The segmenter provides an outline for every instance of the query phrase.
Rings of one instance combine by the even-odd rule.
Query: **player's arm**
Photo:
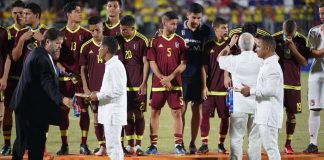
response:
[[[1,86],[0,90],[4,91],[5,90],[7,86],[7,82],[10,69],[11,65],[11,60],[9,55],[7,55],[5,62],[3,75],[0,80],[1,85],[0,88]]]
[[[287,44],[289,49],[290,49],[292,55],[295,57],[297,61],[300,65],[307,66],[307,61],[305,57],[303,56],[302,55],[299,51],[296,46],[292,40],[287,40]]]
[[[149,62],[150,66],[150,67],[155,75],[160,79],[161,79],[165,76],[164,75],[160,73],[162,72],[160,72],[158,67],[155,61],[151,61]]]
[[[149,63],[146,56],[143,56],[143,80],[140,86],[140,90],[139,93],[140,95],[144,95],[146,94],[147,84],[148,77],[149,71]]]
[[[88,74],[87,69],[85,65],[81,65],[81,69],[80,70],[81,74],[81,78],[84,92],[86,94],[90,94],[91,92],[88,87],[88,83],[87,79],[88,81],[88,76],[87,76]]]
[[[29,32],[25,32],[21,37],[20,35],[20,38],[17,36],[14,49],[12,51],[12,58],[14,61],[18,61],[20,58],[22,54],[24,44],[26,40],[30,39],[33,35],[34,34],[30,31],[27,31]]]
[[[315,49],[311,49],[310,52],[312,57],[317,58],[322,58],[324,55],[324,49],[317,50]]]
[[[207,99],[208,94],[207,81],[206,83],[207,79],[207,75],[205,66],[203,65],[201,68],[201,77],[202,87],[202,91],[201,96],[202,94],[202,99],[205,100]]]
[[[165,77],[161,80],[161,83],[168,83],[172,81],[170,80],[172,80],[179,74],[180,74],[185,70],[186,66],[186,62],[185,60],[181,60],[181,62],[179,66],[169,75]]]
[[[66,75],[66,70],[64,66],[59,62],[56,62],[56,66],[59,68],[60,74],[62,74]]]

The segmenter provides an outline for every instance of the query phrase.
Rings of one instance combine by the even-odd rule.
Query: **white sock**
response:
[[[310,110],[309,121],[309,127],[310,143],[311,143],[315,145],[317,145],[317,141],[318,131],[320,127],[320,111],[314,111]]]

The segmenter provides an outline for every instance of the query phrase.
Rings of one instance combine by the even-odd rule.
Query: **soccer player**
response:
[[[309,73],[308,86],[308,103],[310,111],[309,118],[309,129],[310,143],[304,151],[306,153],[318,153],[317,140],[318,133],[320,126],[320,112],[324,107],[324,97],[323,99],[324,84],[323,80],[324,76],[324,63],[323,59],[324,55],[324,34],[323,36],[324,25],[322,24],[309,29],[308,37],[310,45],[310,50],[311,56],[315,58],[312,65]],[[319,15],[322,23],[324,23],[324,2],[321,2],[319,6]]]
[[[185,41],[175,33],[178,21],[177,13],[170,11],[163,14],[162,18],[163,32],[161,36],[157,36],[152,39],[149,52],[147,57],[150,62],[150,66],[153,72],[152,83],[151,104],[150,131],[151,144],[145,154],[157,154],[158,131],[159,125],[159,119],[162,107],[164,106],[166,101],[171,109],[171,114],[173,119],[174,137],[175,146],[174,153],[177,154],[185,154],[185,152],[182,143],[183,143],[181,109],[183,107],[183,103],[181,89],[181,73],[186,69],[186,48]]]
[[[122,2],[121,0],[107,0],[107,4],[106,8],[107,14],[107,20],[108,21],[104,22],[104,30],[103,34],[106,36],[115,36],[119,34],[120,32],[120,17],[122,10],[121,12]]]
[[[3,73],[4,69],[5,57],[6,59],[7,54],[7,50],[6,45],[10,44],[9,43],[10,37],[7,30],[1,26],[0,27],[0,72],[1,80],[5,78],[2,76],[6,75]],[[0,81],[0,128],[2,125],[3,116],[4,108],[4,92],[6,85],[6,80],[4,84],[3,81]]]
[[[80,69],[79,63],[80,51],[82,45],[91,38],[91,33],[86,29],[80,26],[81,16],[81,5],[76,2],[70,2],[65,5],[64,10],[67,16],[67,24],[61,31],[65,34],[65,38],[63,44],[62,43],[61,55],[57,64],[57,66],[64,76],[60,77],[60,86],[61,92],[67,97],[73,97],[76,92],[83,93],[83,89],[79,79]],[[88,110],[88,106],[80,97],[77,101],[81,109],[80,120],[79,124],[81,131],[81,135],[80,154],[84,154],[87,155],[91,153],[86,144],[90,121]],[[62,122],[60,126],[61,133],[62,147],[58,150],[57,155],[65,155],[69,153],[68,147],[67,132],[69,125],[69,118],[68,114],[70,110],[61,110],[62,118]],[[74,77],[65,76],[71,73],[75,76]]]
[[[4,139],[4,146],[2,147],[1,154],[4,155],[10,155],[11,153],[11,134],[13,121],[12,120],[12,114],[13,112],[11,108],[9,107],[12,95],[17,84],[19,75],[13,73],[15,69],[9,69],[12,68],[17,68],[12,61],[11,51],[12,51],[17,33],[19,31],[23,28],[23,10],[25,6],[24,2],[23,2],[19,0],[14,2],[11,6],[11,15],[13,19],[14,23],[14,24],[8,27],[7,29],[9,33],[10,40],[7,46],[9,52],[5,59],[4,73],[1,79],[1,87],[4,91],[5,98],[4,103],[5,108],[4,110],[3,125],[2,127]]]
[[[207,25],[202,23],[201,20],[203,13],[204,8],[200,4],[196,3],[192,3],[189,8],[187,15],[188,20],[185,21],[178,26],[176,32],[179,35],[184,39],[188,48],[187,55],[188,53],[188,60],[187,64],[186,69],[182,74],[182,83],[184,106],[182,112],[183,130],[185,126],[185,113],[189,102],[191,101],[192,118],[191,121],[191,140],[189,146],[189,154],[195,154],[197,150],[196,148],[195,141],[197,137],[198,132],[200,123],[201,105],[202,101],[201,94],[201,73],[202,57],[202,53],[203,45],[209,38],[214,37],[214,31]]]
[[[82,45],[80,51],[80,58],[79,63],[81,67],[81,76],[84,93],[89,94],[95,91],[99,91],[101,86],[105,68],[104,61],[99,55],[99,51],[100,45],[102,41],[103,35],[103,24],[100,17],[91,17],[88,21],[89,26],[89,30],[93,38],[89,40]],[[95,134],[100,146],[98,151],[94,154],[98,156],[102,156],[106,154],[106,148],[104,136],[104,132],[103,125],[98,123],[98,101],[90,102],[94,115],[94,122]]]
[[[214,110],[217,109],[218,117],[221,118],[220,124],[219,137],[218,152],[223,153],[227,152],[224,146],[224,142],[228,131],[229,123],[229,111],[226,107],[225,103],[227,94],[226,89],[224,85],[224,71],[220,69],[217,61],[217,57],[220,52],[228,45],[233,46],[235,44],[229,44],[229,41],[227,41],[228,29],[228,24],[224,19],[220,18],[216,18],[213,23],[213,27],[216,35],[215,39],[211,40],[204,45],[203,62],[203,66],[201,67],[202,73],[201,72],[202,84],[202,97],[204,101],[202,105],[202,121],[200,126],[201,132],[201,136],[202,144],[197,152],[201,154],[205,154],[209,152],[208,145],[208,137],[210,129],[210,116],[214,117]]]
[[[284,152],[288,154],[294,153],[294,152],[291,146],[292,137],[295,130],[296,122],[295,114],[302,112],[301,98],[300,66],[307,66],[307,60],[310,54],[309,51],[307,38],[297,31],[297,27],[296,23],[292,20],[286,20],[283,24],[282,31],[279,32],[272,35],[276,42],[276,54],[280,57],[279,62],[283,71],[284,81],[284,105],[286,108],[287,119],[286,122],[286,141],[285,145]]]
[[[135,19],[129,15],[122,18],[120,23],[121,33],[120,35],[116,36],[119,46],[118,51],[119,59],[121,60],[125,67],[127,75],[127,126],[125,126],[126,139],[128,140],[128,145],[125,149],[130,153],[136,153],[136,155],[143,155],[143,152],[141,148],[141,142],[143,135],[145,127],[145,121],[143,112],[147,111],[146,110],[146,98],[147,82],[149,70],[149,64],[146,57],[148,48],[148,40],[145,36],[138,32],[135,28]]]

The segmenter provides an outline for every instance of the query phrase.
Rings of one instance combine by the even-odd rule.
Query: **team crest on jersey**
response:
[[[185,30],[182,30],[181,33],[183,35],[185,35]]]
[[[164,46],[161,44],[159,44],[158,48],[162,48]]]
[[[90,54],[94,53],[91,49],[89,53]]]
[[[210,52],[212,54],[215,52],[212,48]]]
[[[179,48],[179,42],[175,42],[175,47],[178,48]]]

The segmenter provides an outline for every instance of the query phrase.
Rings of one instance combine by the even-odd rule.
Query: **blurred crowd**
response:
[[[318,16],[317,1],[315,0],[154,0],[124,0],[123,15],[133,15],[136,17],[138,28],[142,33],[149,37],[153,35],[159,26],[159,18],[165,11],[173,10],[177,12],[182,20],[186,20],[187,5],[194,1],[201,4],[205,7],[205,15],[202,20],[209,24],[210,24],[216,16],[220,16],[228,20],[231,28],[243,25],[244,23],[251,22],[255,23],[259,26],[272,33],[279,31],[283,21],[289,17],[297,22],[299,31],[306,34],[311,27],[321,23]],[[32,1],[39,2],[42,7],[43,11],[41,19],[41,23],[47,24],[49,26],[54,26],[59,27],[65,25],[66,19],[62,7],[68,0],[57,1],[55,0],[30,0]],[[81,25],[86,26],[88,18],[94,15],[100,15],[104,20],[106,16],[105,0],[80,0],[84,6],[82,14],[83,18]],[[0,0],[0,5],[1,9],[0,14],[0,24],[7,26],[12,23],[9,6],[10,6],[11,2],[10,0]]]

